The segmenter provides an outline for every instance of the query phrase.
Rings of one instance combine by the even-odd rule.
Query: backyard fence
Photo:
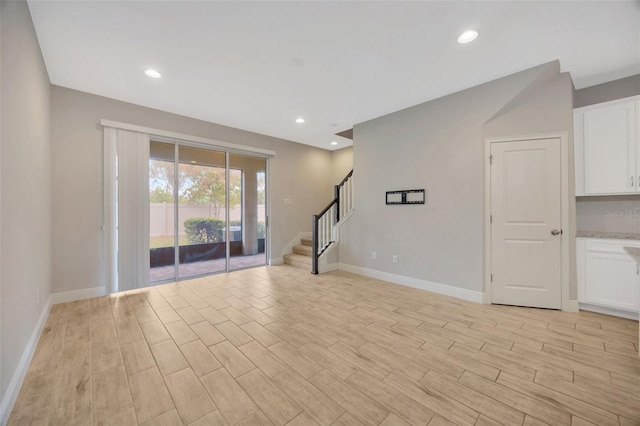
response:
[[[175,210],[173,203],[150,203],[150,237],[157,237],[174,236],[174,231]],[[215,205],[211,204],[179,204],[178,208],[179,212],[179,235],[186,235],[184,224],[184,220],[199,217],[216,217],[226,222],[225,208],[219,208],[219,214],[216,215]],[[240,205],[230,209],[229,214],[229,221],[242,221],[242,210]],[[265,222],[265,205],[258,205],[258,215],[257,222]]]

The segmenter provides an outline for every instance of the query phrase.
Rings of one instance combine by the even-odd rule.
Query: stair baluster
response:
[[[334,187],[334,199],[318,214],[312,216],[312,274],[318,274],[318,262],[320,257],[336,240],[336,225],[352,211],[353,207],[352,182],[353,170],[351,170],[343,180],[339,184]]]

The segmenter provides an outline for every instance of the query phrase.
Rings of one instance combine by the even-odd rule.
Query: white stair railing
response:
[[[334,187],[334,198],[320,214],[312,216],[312,273],[318,274],[318,260],[324,251],[328,249],[330,245],[336,241],[336,225],[349,214],[353,209],[353,169],[339,184]]]

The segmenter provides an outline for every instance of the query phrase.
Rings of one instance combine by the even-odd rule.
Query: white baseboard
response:
[[[477,303],[487,303],[485,293],[451,286],[424,280],[370,269],[341,263],[338,263],[338,269],[397,284],[420,289]]]
[[[579,304],[577,300],[570,300],[569,299],[568,304],[566,309],[563,310],[566,312],[579,312]]]
[[[56,304],[69,302],[86,299],[90,298],[103,296],[107,294],[106,289],[103,285],[102,287],[95,287],[76,290],[64,292],[55,293],[51,294],[51,303]]]
[[[39,340],[40,335],[43,329],[49,314],[52,303],[50,296],[43,309],[30,338],[29,339],[5,393],[0,404],[0,424],[6,425],[8,421],[14,404],[17,398],[26,374]]]
[[[590,311],[603,314],[625,318],[638,321],[639,319],[639,315],[637,312],[633,312],[619,309],[606,307],[584,303],[579,303],[580,310]]]
[[[284,262],[284,258],[282,257],[277,257],[279,258],[274,258],[270,259],[269,265],[272,266],[278,265],[282,265]]]

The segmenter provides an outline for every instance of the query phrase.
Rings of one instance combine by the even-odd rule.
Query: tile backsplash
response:
[[[633,195],[631,196],[580,197],[576,197],[577,231],[616,232],[629,232],[640,233],[640,195]]]

